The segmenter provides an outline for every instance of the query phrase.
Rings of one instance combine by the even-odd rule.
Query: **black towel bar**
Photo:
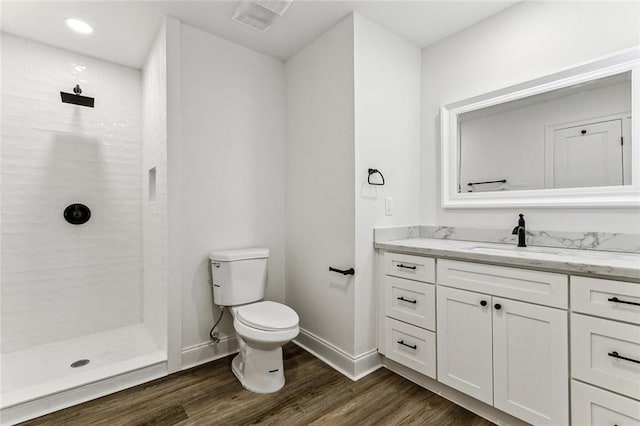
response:
[[[502,180],[489,181],[479,182],[469,182],[467,185],[469,186],[485,184],[500,183],[506,183],[507,181],[506,179],[502,179]]]
[[[336,269],[338,268],[329,267],[329,271],[334,272],[336,272],[345,275],[354,275],[355,273],[355,272],[354,268],[350,268],[345,270]]]
[[[368,171],[368,176],[367,180],[369,185],[382,186],[386,183],[384,177],[381,172],[377,169],[369,168]],[[372,182],[371,180],[371,176],[377,174],[379,175],[382,181],[381,183]]]

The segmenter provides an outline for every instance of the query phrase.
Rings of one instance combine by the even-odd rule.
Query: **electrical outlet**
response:
[[[386,197],[385,200],[385,215],[387,216],[391,216],[392,214],[392,203],[393,199],[390,197]]]

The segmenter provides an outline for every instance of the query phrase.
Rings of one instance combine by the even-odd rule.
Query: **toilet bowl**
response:
[[[239,345],[239,352],[232,362],[232,370],[244,388],[257,393],[270,393],[275,392],[282,388],[285,382],[283,365],[282,346],[297,336],[299,332],[299,318],[295,311],[288,306],[275,302],[263,301],[240,306],[232,307],[231,311],[234,319],[234,327]]]

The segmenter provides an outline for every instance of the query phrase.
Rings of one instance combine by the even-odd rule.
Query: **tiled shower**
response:
[[[4,408],[166,360],[166,119],[166,100],[161,99],[163,80],[161,42],[155,44],[145,69],[138,70],[3,34],[2,42],[1,212],[0,235],[2,402]],[[90,207],[91,219],[80,226],[68,223],[62,215],[66,207],[77,202]],[[86,96],[95,97],[95,109],[61,102],[60,91],[70,92],[77,83]],[[80,368],[71,368],[73,362],[86,359],[90,361]],[[154,178],[149,188],[149,171],[153,168]]]

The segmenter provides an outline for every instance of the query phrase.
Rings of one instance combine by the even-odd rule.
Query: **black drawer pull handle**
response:
[[[417,267],[415,266],[410,266],[402,264],[398,264],[397,267],[399,268],[403,268],[412,270],[416,270]]]
[[[398,300],[414,304],[418,303],[417,302],[417,300],[415,300],[407,299],[402,296],[398,297],[397,296],[397,301]]]
[[[417,349],[417,345],[411,345],[406,343],[402,340],[397,341],[398,345],[399,344],[410,348],[415,350]]]
[[[500,310],[502,307],[502,305],[497,303],[497,304],[494,305],[494,307],[496,310]]]
[[[619,359],[635,363],[640,364],[640,360],[638,360],[622,356],[616,351],[613,351],[608,353],[608,356]]]
[[[487,305],[487,301],[486,300],[482,300],[480,303],[480,305],[484,307],[485,306]]]
[[[354,275],[355,273],[355,272],[354,268],[350,268],[345,270],[342,270],[331,267],[329,267],[329,271],[334,272],[336,272],[345,275]]]
[[[636,306],[640,306],[640,303],[636,302],[627,301],[621,300],[616,297],[611,297],[613,298],[609,298],[608,301],[616,303],[627,304]]]

